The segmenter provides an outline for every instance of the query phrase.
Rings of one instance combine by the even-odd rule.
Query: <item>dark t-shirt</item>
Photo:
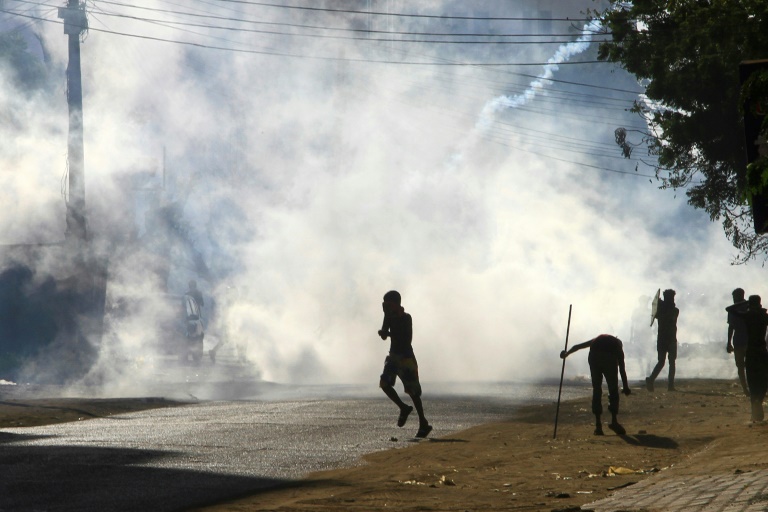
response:
[[[590,359],[594,356],[599,357],[603,360],[612,360],[618,365],[620,361],[624,360],[623,344],[622,344],[621,340],[612,335],[602,334],[592,340],[590,347]]]
[[[656,317],[658,321],[657,346],[668,346],[677,342],[676,334],[677,330],[677,319],[679,315],[679,309],[667,301],[659,301],[659,305]]]
[[[733,328],[732,344],[734,348],[739,349],[746,348],[748,339],[747,331],[743,316],[739,314],[747,311],[747,301],[743,301],[727,307],[728,317],[727,321],[730,327]]]
[[[767,352],[765,336],[768,325],[768,314],[765,309],[761,309],[757,310],[751,309],[745,313],[739,314],[743,318],[746,326],[747,336],[747,352]]]
[[[412,345],[412,318],[410,314],[404,312],[397,315],[385,315],[382,330],[389,333],[390,339],[390,353],[403,356],[414,356]]]

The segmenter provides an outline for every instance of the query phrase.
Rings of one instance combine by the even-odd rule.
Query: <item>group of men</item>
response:
[[[733,304],[727,307],[728,317],[728,336],[726,350],[734,355],[740,382],[744,393],[750,398],[751,406],[751,420],[761,422],[764,418],[763,402],[768,390],[768,348],[766,344],[766,330],[768,326],[768,314],[761,304],[761,299],[759,295],[752,295],[745,301],[745,290],[738,288],[732,292]]]
[[[763,402],[768,391],[768,348],[766,344],[766,331],[768,327],[768,314],[761,304],[760,295],[752,295],[745,301],[745,290],[738,288],[732,292],[733,304],[726,308],[728,315],[728,334],[726,351],[734,354],[739,378],[744,394],[750,398],[752,422],[764,420]],[[631,394],[626,375],[622,342],[614,336],[603,334],[591,340],[575,345],[569,350],[561,352],[560,357],[564,359],[569,355],[584,348],[589,348],[589,363],[593,390],[592,409],[596,421],[595,435],[603,435],[601,422],[602,406],[602,381],[606,382],[608,388],[609,408],[613,418],[608,427],[621,436],[626,430],[618,423],[619,401],[618,379],[620,374],[623,386],[622,392],[627,395]],[[668,289],[663,292],[663,299],[658,299],[652,319],[658,321],[657,348],[658,360],[650,376],[644,380],[647,391],[654,391],[654,383],[668,359],[669,364],[668,391],[674,391],[675,365],[677,354],[677,322],[679,311],[675,304],[675,290]]]
[[[402,307],[400,294],[393,289],[384,295],[382,305],[384,316],[382,326],[378,333],[383,340],[390,339],[390,347],[380,379],[380,386],[388,398],[399,407],[397,426],[403,427],[414,408],[419,418],[419,428],[415,436],[422,438],[427,437],[432,429],[425,416],[421,399],[421,387],[418,375],[418,366],[412,347],[412,318]],[[740,382],[745,395],[750,397],[753,421],[763,421],[764,415],[762,403],[768,390],[768,350],[765,337],[768,326],[768,312],[762,307],[760,295],[751,295],[746,301],[744,289],[738,288],[732,292],[733,304],[727,307],[728,325],[727,352],[734,354]],[[622,340],[612,335],[602,334],[592,339],[562,351],[559,356],[564,359],[571,354],[585,348],[590,348],[588,359],[593,390],[592,411],[595,417],[595,435],[603,435],[602,422],[602,381],[607,381],[610,418],[609,428],[619,435],[627,433],[617,418],[619,410],[619,375],[622,382],[622,391],[626,396],[631,394],[626,373]],[[655,381],[668,360],[668,391],[674,391],[675,365],[677,354],[677,320],[680,312],[675,303],[675,290],[667,289],[657,301],[652,321],[658,321],[657,345],[658,360],[651,374],[645,380],[646,390],[653,391]],[[394,388],[397,377],[402,381],[406,393],[410,396],[413,406],[409,406],[401,400]],[[191,280],[188,293],[202,305],[202,297],[196,289],[196,283]]]

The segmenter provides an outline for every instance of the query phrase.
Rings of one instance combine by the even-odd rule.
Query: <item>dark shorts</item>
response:
[[[404,387],[405,392],[412,396],[421,396],[421,388],[418,373],[418,365],[415,356],[405,356],[394,354],[390,354],[385,358],[384,368],[380,378],[382,385],[394,386],[397,378],[399,377]]]
[[[657,342],[657,349],[658,357],[659,361],[663,361],[666,357],[671,363],[676,360],[677,356],[678,345],[676,340],[670,341],[662,340]]]

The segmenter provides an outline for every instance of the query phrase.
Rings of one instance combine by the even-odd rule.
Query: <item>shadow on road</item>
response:
[[[675,449],[679,446],[677,442],[671,438],[658,436],[651,434],[638,434],[634,435],[626,435],[620,436],[624,441],[631,445],[663,449]]]
[[[181,510],[230,499],[287,482],[280,479],[236,476],[168,468],[146,467],[149,462],[161,457],[168,459],[170,452],[151,450],[102,448],[79,446],[19,446],[4,444],[0,467],[3,477],[0,483],[0,510],[48,510],[85,512],[90,511],[131,511],[142,510],[165,511]],[[16,442],[25,440],[14,433]],[[185,457],[182,452],[176,457]]]
[[[35,440],[49,438],[53,436],[45,435],[36,435],[22,434],[7,432],[0,431],[0,444],[7,443],[20,442],[31,441]]]

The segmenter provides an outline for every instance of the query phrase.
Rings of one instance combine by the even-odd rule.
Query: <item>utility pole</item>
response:
[[[67,6],[58,8],[58,17],[64,20],[64,33],[68,35],[68,55],[69,59],[66,75],[68,108],[69,112],[68,155],[68,191],[66,225],[67,223],[66,240],[73,242],[85,242],[87,238],[85,207],[83,119],[83,111],[80,54],[80,34],[87,29],[87,20],[85,10],[85,4],[77,0],[67,0]]]

